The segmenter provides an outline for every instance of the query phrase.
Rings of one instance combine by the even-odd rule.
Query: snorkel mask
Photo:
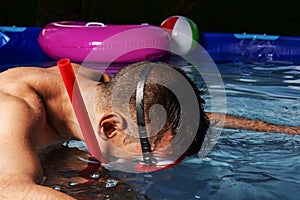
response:
[[[169,168],[179,163],[183,160],[184,157],[181,158],[175,161],[158,158],[154,157],[148,137],[147,131],[146,128],[144,108],[144,93],[147,77],[154,65],[155,64],[147,64],[142,71],[140,75],[139,82],[138,80],[136,91],[136,113],[138,129],[143,158],[143,161],[139,163],[139,164],[135,166],[135,170],[139,171],[148,172]]]
[[[142,151],[142,156],[134,159],[127,159],[129,160],[114,157],[114,156],[102,154],[88,114],[83,100],[69,59],[64,59],[57,62],[72,104],[86,143],[91,156],[102,162],[104,166],[118,170],[130,172],[150,172],[168,168],[179,163],[183,160],[186,147],[189,147],[199,127],[189,128],[189,134],[185,134],[188,126],[182,125],[189,123],[193,125],[200,120],[192,112],[200,113],[198,111],[199,107],[198,102],[191,103],[189,99],[195,99],[195,93],[192,89],[187,92],[185,87],[191,87],[188,83],[185,85],[181,83],[182,89],[177,86],[170,90],[179,90],[180,96],[187,96],[179,105],[184,104],[188,114],[183,114],[183,120],[180,121],[181,126],[177,130],[180,134],[173,145],[178,149],[177,155],[173,156],[170,158],[162,158],[154,156],[155,154],[151,148],[145,122],[144,97],[145,87],[148,80],[148,76],[156,64],[152,63],[146,64],[141,71],[136,87],[134,87],[136,91],[136,98],[135,96],[136,103],[135,107],[136,111],[136,119],[138,134]],[[194,96],[189,96],[189,92],[193,94]],[[175,81],[181,82],[185,79],[180,80]],[[171,144],[174,143],[172,138]]]

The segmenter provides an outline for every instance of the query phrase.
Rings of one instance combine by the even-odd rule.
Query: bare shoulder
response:
[[[12,68],[0,73],[0,82],[2,83],[6,83],[11,82],[15,83],[15,81],[18,81],[18,83],[22,83],[27,82],[31,80],[33,81],[35,79],[42,79],[46,76],[50,76],[57,77],[59,76],[58,72],[58,68],[55,66],[47,68],[36,67],[32,66],[25,66],[23,67],[22,66],[18,67]]]
[[[10,69],[1,73],[0,74],[0,92],[3,92],[18,96],[25,96],[24,94],[28,95],[38,93],[42,96],[47,94],[48,95],[52,93],[56,93],[62,89],[61,80],[58,69],[55,66],[50,68],[28,67],[18,67]]]
[[[38,132],[42,131],[45,124],[44,111],[40,105],[32,101],[32,97],[25,95],[27,97],[22,98],[4,91],[0,92],[0,164],[0,170],[3,177],[12,175],[19,176],[25,176],[29,180],[41,180],[41,169],[39,163],[39,159],[35,149],[35,144],[38,140]],[[5,184],[1,178],[0,180],[1,185]]]
[[[31,68],[17,68],[6,71],[0,74],[0,145],[0,169],[3,173],[3,169],[8,173],[15,173],[23,171],[24,174],[28,174],[28,170],[32,170],[32,176],[36,176],[36,168],[39,163],[35,148],[39,145],[40,139],[42,138],[46,125],[46,114],[43,99],[37,91],[37,89],[30,84],[30,81],[34,82],[39,80],[31,77],[30,72],[35,70],[35,68],[29,69]],[[28,167],[24,167],[21,163],[28,163]]]
[[[36,185],[42,182],[43,175],[38,153],[37,154],[36,148],[45,137],[44,133],[47,128],[46,113],[42,97],[38,92],[39,85],[42,85],[42,79],[49,76],[51,69],[47,70],[27,67],[25,68],[17,68],[8,70],[0,74],[0,161],[0,186],[1,184],[0,196],[9,199],[24,199],[29,196],[29,191],[33,191],[33,188],[40,192],[44,191],[51,194],[56,192],[49,189]],[[35,198],[26,198],[30,200]],[[36,191],[35,195],[39,194]]]

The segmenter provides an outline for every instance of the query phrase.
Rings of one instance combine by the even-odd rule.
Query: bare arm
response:
[[[300,127],[287,126],[279,125],[262,121],[260,120],[255,120],[244,118],[236,117],[231,115],[227,115],[219,113],[207,113],[207,114],[209,118],[215,126],[221,126],[220,123],[219,119],[221,119],[225,118],[224,128],[228,128],[250,130],[261,132],[273,132],[291,134],[299,134],[300,136]]]
[[[45,114],[41,102],[34,93],[29,92],[25,89],[23,96],[20,98],[0,90],[0,172],[0,199],[24,199],[28,200],[41,199],[74,199],[67,195],[49,188],[38,185],[42,182],[43,175],[39,157],[36,151],[36,145],[46,125]]]

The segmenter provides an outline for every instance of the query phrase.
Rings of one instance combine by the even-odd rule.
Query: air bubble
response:
[[[96,179],[100,178],[100,174],[98,172],[94,172],[94,173],[90,175],[91,178]]]
[[[118,183],[118,181],[112,179],[108,179],[106,182],[105,187],[107,188],[111,188],[115,187]]]

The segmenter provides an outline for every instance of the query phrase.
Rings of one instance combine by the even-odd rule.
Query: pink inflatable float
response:
[[[64,21],[62,22],[53,22],[44,27],[39,36],[38,41],[43,51],[50,57],[56,60],[67,57],[73,61],[82,62],[135,62],[145,60],[152,60],[157,59],[165,55],[168,51],[170,47],[170,37],[166,31],[159,27],[145,24],[139,25],[107,25],[100,23],[90,23],[80,22]]]

